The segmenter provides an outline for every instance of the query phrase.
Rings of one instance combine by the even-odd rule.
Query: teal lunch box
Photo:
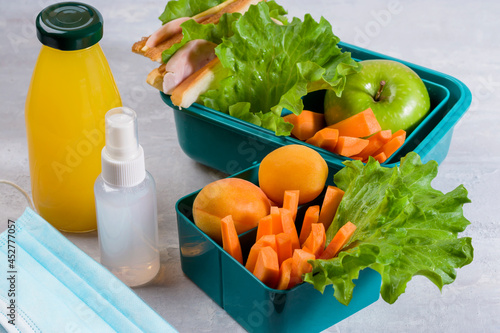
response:
[[[250,332],[317,332],[328,328],[378,300],[381,286],[381,275],[370,269],[363,269],[355,282],[356,286],[350,304],[346,306],[338,302],[333,295],[334,291],[331,286],[327,287],[323,294],[316,290],[311,284],[303,283],[289,290],[277,290],[267,287],[242,265],[234,259],[194,224],[192,214],[192,205],[199,190],[180,199],[176,205],[181,263],[183,272],[214,301],[220,306],[245,329]],[[244,263],[255,240],[256,228],[239,235]],[[260,163],[232,176],[250,181],[258,185],[258,170]],[[298,231],[300,234],[301,222],[308,206],[321,204],[324,193],[315,200],[299,208],[296,219]],[[332,166],[330,172],[337,172],[339,168]],[[328,180],[333,180],[333,173],[329,173]]]
[[[198,162],[228,174],[234,174],[260,162],[269,152],[281,146],[291,144],[304,144],[318,151],[327,162],[330,168],[341,168],[343,162],[346,158],[308,144],[291,137],[278,137],[271,131],[195,103],[190,108],[180,109],[173,105],[168,95],[160,93],[164,102],[173,109],[179,144],[187,155]],[[435,160],[440,164],[448,153],[454,126],[471,105],[471,94],[468,88],[460,81],[450,76],[416,65],[345,43],[338,44],[345,51],[351,52],[353,58],[359,61],[370,59],[389,59],[402,62],[414,70],[423,80],[429,92],[431,103],[431,111],[427,116],[408,137],[402,147],[383,164],[390,167],[398,163],[401,158],[411,151],[417,152],[424,162]],[[304,97],[305,109],[323,113],[324,91],[316,91]]]

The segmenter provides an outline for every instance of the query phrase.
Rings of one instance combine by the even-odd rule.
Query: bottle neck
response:
[[[132,187],[137,185],[144,181],[146,174],[143,148],[139,145],[139,154],[131,160],[124,161],[120,161],[112,159],[107,152],[105,147],[103,148],[101,156],[102,158],[102,171],[101,176],[105,182],[111,185],[121,187]]]

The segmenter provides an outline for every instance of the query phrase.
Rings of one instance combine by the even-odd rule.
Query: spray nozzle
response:
[[[125,107],[117,107],[108,111],[105,116],[105,124],[106,150],[109,156],[113,159],[123,161],[129,160],[135,158],[139,153],[138,130],[136,113],[132,109]]]

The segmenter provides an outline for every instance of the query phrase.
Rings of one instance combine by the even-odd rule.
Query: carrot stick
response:
[[[300,234],[299,240],[301,245],[305,242],[311,231],[311,225],[318,222],[320,209],[319,205],[314,205],[316,206],[310,206],[307,210],[304,217],[302,227]]]
[[[406,132],[403,130],[399,130],[393,134],[391,139],[378,150],[374,153],[371,155],[373,156],[377,155],[383,152],[386,156],[388,158],[398,149],[402,146],[405,140],[406,136]]]
[[[291,239],[292,250],[299,249],[300,249],[300,243],[296,227],[294,222],[292,218],[292,213],[285,209],[284,208],[281,212],[282,220],[282,224],[284,233],[290,235]]]
[[[285,190],[284,195],[283,208],[286,209],[292,213],[292,216],[294,222],[296,217],[297,212],[299,199],[300,191],[298,190]]]
[[[276,235],[276,243],[277,247],[278,261],[281,266],[282,262],[291,257],[292,257],[292,246],[291,237],[289,234],[283,233],[279,233],[281,234]]]
[[[272,248],[277,252],[276,237],[273,233],[272,235],[265,235],[260,238],[251,248],[246,262],[245,267],[251,272],[253,272],[258,256],[259,253],[262,248],[268,246]]]
[[[259,220],[259,223],[257,228],[257,232],[256,241],[257,241],[263,236],[272,234],[272,219],[271,215],[267,215]]]
[[[272,218],[272,233],[275,234],[275,235],[280,233],[283,232],[281,217],[281,214],[279,208],[276,206],[271,206],[270,214]]]
[[[334,186],[328,186],[323,201],[320,212],[319,218],[319,222],[323,224],[327,231],[332,222],[334,218],[339,205],[344,195],[344,191]]]
[[[312,265],[308,263],[308,260],[314,260],[315,256],[309,252],[299,249],[294,251],[292,258],[292,267],[289,284],[288,288],[292,288],[296,285],[302,282],[302,275],[311,271],[312,269]]]
[[[356,137],[344,136],[340,136],[338,140],[337,144],[333,152],[342,156],[349,157],[354,156],[358,154],[368,145],[369,141],[365,139],[361,139]]]
[[[318,259],[330,259],[336,256],[341,249],[345,246],[352,236],[356,230],[356,226],[350,222],[348,222],[340,228],[335,235],[324,251],[319,257]]]
[[[314,136],[307,140],[305,142],[329,151],[333,152],[337,143],[339,135],[338,129],[330,128],[327,127],[320,130],[314,134]]]
[[[302,249],[312,254],[316,257],[320,256],[325,248],[326,236],[324,225],[321,223],[313,223],[311,226],[311,232],[310,234],[304,243]]]
[[[280,278],[277,286],[276,289],[280,290],[284,290],[288,289],[288,285],[290,280],[290,276],[292,268],[292,264],[293,258],[289,258],[287,259],[281,263],[280,270]]]
[[[382,152],[378,154],[374,156],[373,157],[380,163],[382,163],[386,161],[387,159],[387,157],[384,152]]]
[[[237,234],[232,216],[229,215],[221,219],[221,227],[222,237],[223,249],[235,259],[242,264],[243,264],[242,254],[240,242]]]
[[[392,138],[392,134],[391,130],[383,130],[376,133],[368,138],[369,143],[360,153],[355,156],[361,157],[361,160],[366,160],[370,156],[374,156],[373,154]]]
[[[280,267],[278,263],[278,257],[276,252],[270,247],[263,247],[260,251],[258,257],[253,273],[256,277],[269,287],[274,289],[279,279]]]
[[[339,135],[342,136],[355,137],[360,138],[369,136],[381,130],[381,127],[376,118],[370,107],[368,109],[352,116],[337,123],[327,127],[330,128],[339,129]]]
[[[291,114],[283,117],[284,121],[293,124],[294,126],[291,132],[294,136],[300,140],[304,141],[310,138],[318,131],[325,127],[324,114],[310,111],[306,110],[303,110],[300,115]]]

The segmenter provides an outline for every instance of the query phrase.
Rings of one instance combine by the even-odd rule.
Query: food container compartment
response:
[[[179,144],[185,153],[194,160],[228,174],[234,174],[260,162],[269,152],[281,146],[289,144],[306,144],[291,137],[276,137],[272,131],[257,126],[195,103],[187,109],[179,109],[172,104],[169,95],[159,93],[164,102],[173,109]],[[416,65],[345,43],[338,43],[341,48],[352,53],[352,57],[357,60],[378,59],[388,59],[400,61],[414,70],[423,80],[429,92],[431,100],[431,112],[409,136],[402,147],[383,164],[390,167],[396,165],[401,158],[411,151],[417,152],[424,162],[435,160],[440,164],[447,155],[454,127],[471,104],[471,93],[463,83],[453,77]],[[304,108],[318,112],[323,112],[324,91],[318,91],[304,97]],[[345,158],[319,148],[314,147],[325,159],[330,167],[340,168]]]
[[[250,332],[300,332],[321,331],[337,323],[378,300],[381,283],[380,274],[370,269],[361,271],[356,283],[352,300],[348,306],[344,306],[334,298],[332,286],[327,287],[323,295],[307,282],[288,290],[282,291],[267,287],[244,267],[229,255],[194,224],[192,216],[192,206],[198,191],[179,199],[176,205],[182,271],[200,288],[246,330]],[[256,228],[239,236],[243,254],[244,262],[255,240]],[[233,176],[258,184],[258,164]],[[296,221],[301,221],[308,206],[322,203],[322,195],[314,201],[299,208]],[[330,173],[328,179],[333,179],[333,173]],[[301,224],[296,226],[300,233]]]

